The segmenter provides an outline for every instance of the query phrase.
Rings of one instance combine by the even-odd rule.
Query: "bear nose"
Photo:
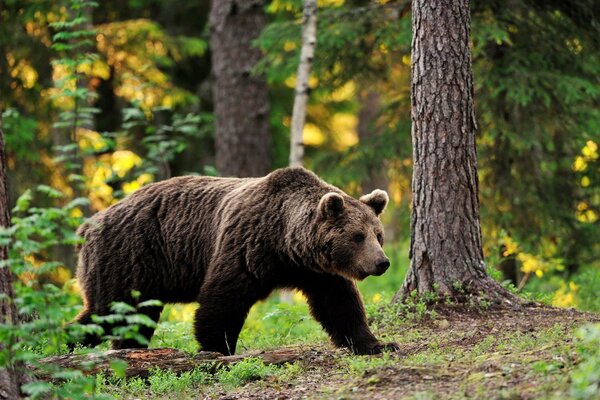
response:
[[[390,262],[387,258],[383,261],[378,263],[376,267],[377,271],[381,273],[385,272],[389,267],[390,266]]]

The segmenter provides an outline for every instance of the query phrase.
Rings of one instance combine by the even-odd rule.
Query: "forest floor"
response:
[[[527,308],[519,312],[490,310],[477,312],[461,309],[445,307],[437,310],[435,317],[412,322],[403,322],[392,329],[378,330],[377,334],[387,340],[393,340],[400,344],[400,351],[377,356],[355,356],[327,345],[301,345],[301,360],[281,372],[267,373],[241,387],[232,388],[219,384],[203,386],[194,398],[250,399],[388,399],[505,398],[509,399],[560,398],[573,398],[572,375],[580,363],[582,354],[574,334],[580,326],[600,321],[600,314],[584,313],[573,310],[544,307]],[[192,395],[181,393],[182,399]]]
[[[466,398],[529,399],[600,398],[582,389],[574,388],[573,377],[579,374],[586,349],[582,350],[581,327],[600,322],[600,314],[585,313],[574,310],[545,307],[526,308],[518,312],[505,310],[473,310],[455,306],[440,306],[434,314],[429,313],[416,319],[389,319],[389,314],[370,316],[377,336],[386,341],[395,341],[401,346],[399,351],[376,356],[354,356],[348,351],[334,348],[323,340],[286,347],[301,355],[297,361],[282,366],[266,365],[256,358],[224,368],[208,377],[203,373],[195,380],[189,376],[181,385],[174,384],[175,376],[150,376],[145,384],[105,383],[103,390],[114,396],[122,398],[215,399],[462,399]],[[596,369],[600,360],[595,360]]]

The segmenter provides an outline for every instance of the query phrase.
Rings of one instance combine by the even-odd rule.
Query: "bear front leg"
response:
[[[240,274],[235,278],[229,279],[222,277],[204,283],[198,300],[200,304],[195,316],[195,336],[203,351],[215,351],[227,355],[234,355],[238,337],[251,306],[258,300],[255,284]]]
[[[360,295],[354,282],[339,276],[324,274],[317,274],[306,278],[300,288],[307,297],[311,312],[315,318],[320,322],[331,338],[334,344],[339,347],[348,347],[356,354],[377,354],[385,350],[397,351],[398,347],[395,343],[383,344],[373,335],[368,326],[364,308]]]

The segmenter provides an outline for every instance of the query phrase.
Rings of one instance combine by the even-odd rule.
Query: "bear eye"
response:
[[[365,236],[361,233],[358,233],[353,236],[353,238],[354,242],[359,243],[363,242],[365,240]]]
[[[383,244],[383,235],[380,233],[377,234],[377,239],[380,244]]]

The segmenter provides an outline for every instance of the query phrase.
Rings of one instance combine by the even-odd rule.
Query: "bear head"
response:
[[[384,232],[379,216],[385,208],[389,200],[387,192],[377,189],[371,193],[363,196],[358,200],[337,192],[329,192],[321,197],[318,206],[318,239],[320,243],[321,261],[319,266],[322,271],[343,276],[349,279],[361,280],[371,275],[382,275],[391,265],[383,250]]]

